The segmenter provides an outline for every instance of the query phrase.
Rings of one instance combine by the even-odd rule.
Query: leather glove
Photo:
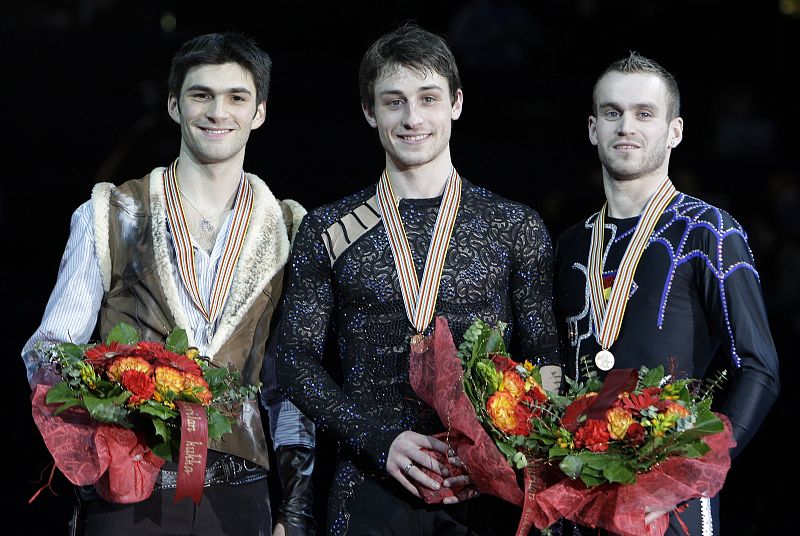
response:
[[[283,524],[287,536],[313,536],[316,531],[316,523],[313,516],[313,498],[312,475],[314,464],[314,448],[299,446],[288,446],[280,448],[276,453],[278,474],[283,488],[283,500],[276,518],[275,522]]]

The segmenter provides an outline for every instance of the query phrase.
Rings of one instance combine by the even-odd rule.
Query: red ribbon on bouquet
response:
[[[174,502],[177,502],[186,497],[191,498],[195,504],[199,504],[202,497],[207,457],[208,441],[208,425],[206,412],[202,405],[180,401],[175,403],[179,409],[181,417],[181,441],[179,453],[179,462],[177,486]]]

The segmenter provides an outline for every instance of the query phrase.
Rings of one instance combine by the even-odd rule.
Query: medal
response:
[[[596,354],[595,359],[595,364],[600,370],[607,371],[612,369],[615,363],[615,359],[613,355],[610,351],[603,349]]]
[[[410,343],[410,347],[413,352],[421,353],[426,351],[428,349],[430,342],[430,337],[426,336],[421,333],[417,333],[411,337]]]
[[[424,351],[429,343],[429,338],[423,335],[433,316],[447,250],[455,223],[461,196],[461,179],[453,168],[446,183],[423,271],[422,282],[418,279],[410,247],[397,206],[398,202],[393,192],[387,170],[383,173],[378,183],[376,198],[393,256],[407,317],[417,332],[411,337],[410,346],[413,351]]]
[[[587,275],[594,333],[597,342],[601,349],[595,356],[595,362],[598,368],[605,371],[614,367],[615,358],[608,350],[618,338],[630,293],[635,271],[659,219],[677,192],[669,178],[665,178],[645,206],[633,235],[622,257],[609,295],[606,300],[602,283],[604,256],[604,239],[605,219],[608,203],[604,204],[593,225],[587,265]]]

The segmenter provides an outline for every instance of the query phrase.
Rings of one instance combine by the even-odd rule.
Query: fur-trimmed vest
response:
[[[143,340],[163,341],[175,327],[188,328],[188,318],[181,301],[171,262],[163,179],[164,168],[156,168],[148,176],[127,182],[118,187],[108,183],[96,184],[92,195],[95,243],[105,292],[100,312],[100,335],[104,339],[115,323],[124,322],[137,328]],[[294,201],[279,202],[259,177],[248,174],[247,179],[253,188],[254,205],[244,244],[218,327],[205,354],[218,363],[229,364],[241,372],[243,384],[258,383],[272,316],[282,291],[283,271],[290,249],[290,240],[306,211]],[[268,467],[268,449],[257,400],[252,400],[244,407],[240,420],[222,440],[211,443],[210,447]],[[190,346],[193,342],[193,334],[187,329]]]

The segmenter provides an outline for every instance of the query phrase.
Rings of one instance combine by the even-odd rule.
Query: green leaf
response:
[[[83,361],[83,356],[85,349],[85,345],[83,346],[77,345],[73,343],[62,343],[57,345],[59,355],[62,365],[67,364],[72,364]]]
[[[162,442],[156,443],[151,447],[153,453],[167,461],[174,461],[172,454],[171,441],[166,442]]]
[[[662,364],[652,369],[647,370],[646,367],[641,367],[646,371],[644,375],[640,381],[640,387],[658,387],[661,381],[664,377],[664,368]]]
[[[101,422],[117,424],[126,428],[133,427],[127,417],[127,410],[121,406],[130,396],[130,392],[126,391],[114,398],[98,398],[86,393],[83,398],[85,406],[93,419]]]
[[[46,401],[48,404],[67,403],[71,403],[75,401],[80,402],[74,391],[70,387],[67,382],[61,381],[50,388],[46,396]]]
[[[157,419],[170,420],[178,417],[179,413],[170,409],[163,405],[151,400],[147,400],[136,408],[141,413],[151,415]]]
[[[568,455],[559,463],[559,467],[564,474],[571,478],[575,478],[580,477],[584,467],[584,463],[579,456],[572,455]]]
[[[116,324],[109,333],[105,343],[110,345],[113,342],[117,342],[121,344],[132,345],[139,342],[139,334],[135,328],[125,323]]]
[[[214,407],[207,408],[208,418],[208,428],[209,438],[217,440],[221,438],[224,434],[231,433],[231,422]]]
[[[603,475],[610,483],[620,483],[627,484],[634,483],[636,479],[636,475],[635,471],[625,464],[619,461],[615,461],[608,464],[603,470]]]
[[[182,328],[175,328],[168,336],[165,342],[165,348],[168,350],[178,354],[184,354],[188,348],[188,339],[187,332]]]
[[[690,458],[696,458],[702,456],[712,449],[705,443],[701,441],[697,442],[686,446],[686,447],[683,451],[684,456]]]
[[[171,439],[171,431],[169,426],[161,419],[156,418],[151,420],[155,431],[156,436],[161,438],[164,443],[169,443]]]
[[[580,475],[581,479],[587,487],[592,487],[600,485],[606,482],[604,478],[585,472]]]

